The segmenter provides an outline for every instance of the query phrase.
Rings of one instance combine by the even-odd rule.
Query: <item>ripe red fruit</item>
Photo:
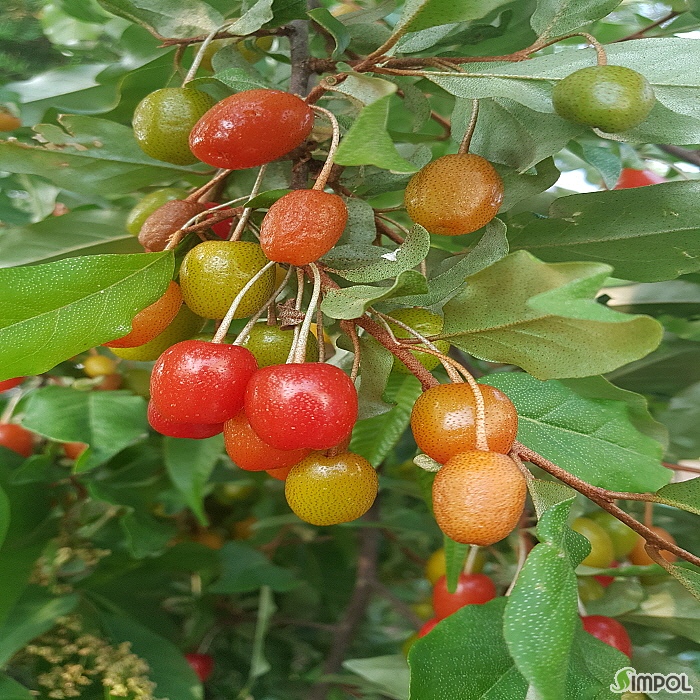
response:
[[[271,477],[277,480],[286,481],[287,477],[293,466],[275,469],[266,470],[266,473]]]
[[[440,621],[440,618],[434,617],[425,622],[424,624],[417,633],[417,637],[421,638],[428,634]]]
[[[201,681],[204,682],[209,678],[214,668],[214,661],[212,657],[207,654],[189,653],[184,656]]]
[[[614,580],[614,576],[600,575],[592,577],[596,580],[604,587],[609,586]],[[619,562],[613,561],[608,568],[619,568]]]
[[[222,423],[236,415],[242,408],[246,385],[257,369],[256,360],[250,351],[239,346],[220,344],[197,340],[188,340],[177,343],[166,350],[155,363],[151,379],[151,397],[158,411],[166,418],[182,422],[206,424]]]
[[[8,379],[0,382],[0,393],[11,389],[17,386],[24,381],[25,377],[18,377],[16,378]]]
[[[267,444],[282,450],[306,448],[324,450],[336,446],[349,436],[357,419],[358,409],[357,393],[351,379],[336,366],[321,363],[274,365],[258,370],[248,384],[245,397],[245,411],[252,428]]]
[[[179,438],[200,439],[211,437],[220,433],[223,431],[223,423],[206,424],[183,422],[172,420],[165,417],[159,412],[153,401],[149,401],[148,405],[147,414],[148,421],[151,427],[162,435]]]
[[[231,232],[232,224],[232,219],[226,219],[211,225],[210,228],[216,236],[224,240],[227,240]],[[219,205],[215,202],[204,202],[203,204],[207,209],[211,209]]]
[[[263,251],[268,259],[278,262],[301,266],[317,260],[335,246],[342,234],[348,220],[348,210],[342,198],[337,195],[317,190],[301,190],[291,191],[275,202],[263,219],[260,231],[260,243]]]
[[[277,159],[297,147],[307,138],[313,127],[313,110],[304,101],[295,95],[280,91],[264,89],[255,89],[235,94],[219,102],[202,116],[190,132],[190,150],[202,161],[212,166],[237,170],[261,165]]]
[[[446,576],[442,576],[435,584],[433,591],[433,606],[436,618],[440,621],[466,605],[486,603],[496,597],[496,589],[493,581],[488,575],[480,574],[460,574],[457,587],[455,593],[448,593]]]
[[[639,170],[628,168],[623,168],[620,177],[614,188],[616,190],[630,188],[634,188],[662,183],[666,181],[664,178],[648,170]]]
[[[597,615],[582,617],[583,626],[586,631],[597,638],[601,641],[617,649],[630,658],[632,655],[632,644],[629,636],[625,628],[615,619],[609,617]]]
[[[17,424],[9,423],[0,423],[0,445],[25,457],[29,457],[33,453],[34,445],[34,437],[32,433],[21,426]]]
[[[63,444],[63,449],[64,453],[69,459],[76,460],[88,447],[87,443],[79,442],[69,442]]]
[[[224,426],[225,447],[230,459],[241,469],[252,471],[263,471],[290,468],[299,462],[310,453],[310,449],[280,450],[270,446],[261,440],[251,427],[243,410],[238,415],[226,422]]]

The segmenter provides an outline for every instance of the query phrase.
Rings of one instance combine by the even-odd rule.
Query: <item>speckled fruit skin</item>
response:
[[[280,481],[285,481],[288,475],[291,470],[293,465],[292,466],[276,469],[265,470],[270,477]]]
[[[190,151],[189,144],[190,132],[199,119],[215,104],[215,100],[208,94],[194,88],[183,87],[159,89],[148,95],[138,104],[134,112],[132,124],[136,141],[144,152],[155,159],[179,165],[195,164],[197,157]]]
[[[163,435],[178,438],[202,439],[214,436],[222,432],[224,425],[223,423],[206,424],[198,423],[191,423],[172,420],[167,418],[160,413],[152,400],[148,402],[147,414],[147,418],[150,425],[154,430]]]
[[[157,409],[164,417],[181,422],[214,424],[222,423],[236,415],[242,409],[245,388],[257,369],[255,358],[247,349],[237,346],[194,340],[188,340],[176,344],[166,350],[154,365],[151,378],[151,397]]]
[[[21,120],[17,117],[9,113],[4,111],[0,111],[0,132],[8,132],[13,131],[21,127]]]
[[[33,453],[34,445],[34,437],[32,433],[21,426],[17,424],[9,423],[0,423],[0,445],[19,454],[24,457],[29,457]]]
[[[585,566],[603,568],[607,568],[615,558],[615,554],[613,544],[607,532],[597,523],[586,517],[581,517],[574,520],[571,524],[571,528],[588,539],[591,546],[591,551],[581,563]]]
[[[192,311],[203,317],[213,319],[222,319],[226,314],[233,300],[249,280],[263,268],[268,261],[258,244],[249,242],[205,241],[189,251],[183,260],[180,272],[180,282],[185,302]],[[273,266],[246,293],[238,307],[234,318],[242,318],[250,316],[258,311],[274,290],[275,271]]]
[[[388,315],[409,326],[425,337],[441,333],[444,325],[444,320],[441,316],[426,309],[417,307],[394,310]],[[413,356],[429,371],[434,369],[441,363],[438,358],[429,354],[417,351],[412,351]],[[397,338],[406,338],[415,337],[409,332],[397,325],[388,321],[392,331]],[[410,374],[409,370],[400,359],[394,357],[393,370],[401,374]],[[447,353],[451,344],[446,341],[439,340],[434,343],[440,352]]]
[[[641,566],[648,565],[655,563],[647,553],[645,549],[645,541],[640,535],[635,546],[629,554],[629,559],[632,564]],[[658,535],[664,539],[674,544],[676,543],[674,537],[667,531],[663,528],[652,525],[651,529]],[[662,558],[669,562],[675,562],[678,556],[667,551],[660,551]]]
[[[664,178],[648,170],[639,170],[628,168],[623,168],[619,180],[613,189],[617,190],[621,189],[634,188],[667,182]]]
[[[290,507],[295,514],[304,521],[317,526],[328,526],[355,520],[367,512],[372,505],[378,492],[378,478],[376,472],[369,462],[357,454],[346,452],[333,457],[327,457],[321,454],[310,455],[292,468],[285,482],[285,496]]]
[[[11,389],[17,386],[23,382],[26,377],[19,377],[15,378],[0,381],[0,393]]]
[[[159,252],[164,250],[173,234],[180,229],[192,218],[206,209],[205,205],[201,203],[183,200],[171,200],[162,205],[146,218],[138,235],[138,240],[147,252]]]
[[[466,605],[475,604],[483,604],[495,598],[497,594],[493,579],[483,574],[463,574],[459,576],[457,587],[454,593],[448,592],[446,577],[442,576],[435,584],[433,591],[433,605],[437,619],[442,620]]]
[[[630,658],[633,652],[631,640],[624,626],[612,618],[598,615],[582,617],[582,621],[585,631],[599,639],[601,641],[617,649]]]
[[[245,411],[251,426],[261,439],[273,447],[285,450],[308,448],[319,450],[329,449],[339,444],[349,436],[357,419],[358,409],[357,392],[350,378],[337,367],[323,363],[275,365],[259,369],[248,384],[245,399]]]
[[[626,67],[611,65],[585,67],[574,72],[559,82],[554,88],[552,95],[553,106],[557,114],[565,119],[577,123],[597,128],[607,133],[623,132],[633,128],[644,121],[655,104],[655,98],[653,88],[642,74]]]
[[[235,94],[219,102],[200,119],[192,130],[189,143],[192,153],[202,161],[212,166],[236,170],[258,166],[281,157],[301,144],[311,132],[314,120],[312,108],[295,95],[281,91],[262,89],[255,89]]]
[[[144,223],[150,215],[164,204],[169,201],[177,199],[183,200],[188,194],[186,190],[179,188],[163,188],[146,194],[132,209],[127,216],[126,227],[127,231],[133,235],[138,236]]]
[[[333,248],[341,237],[347,223],[348,211],[344,201],[338,195],[316,190],[301,190],[291,192],[283,196],[272,205],[263,220],[260,231],[260,242],[265,255],[271,260],[278,262],[301,266],[317,260]]]
[[[83,372],[89,377],[93,378],[113,374],[116,370],[116,365],[115,361],[108,357],[96,354],[87,356],[83,362]]]
[[[434,234],[453,236],[471,233],[483,227],[496,216],[503,199],[504,188],[502,180],[492,165],[482,157],[471,154],[452,154],[438,158],[425,166],[410,179],[405,191],[405,203],[407,212],[411,219]]]
[[[166,329],[176,316],[182,304],[182,294],[178,284],[171,281],[163,295],[155,302],[136,314],[132,320],[132,330],[127,334],[117,339],[104,343],[105,346],[112,348],[117,347],[126,348],[139,346],[149,342]]]
[[[613,546],[614,552],[616,558],[622,558],[628,555],[637,543],[639,535],[626,525],[609,513],[605,511],[597,511],[586,516],[595,522],[603,528],[610,538]]]
[[[527,490],[525,478],[513,460],[508,456],[495,452],[487,452],[474,450],[457,455],[448,461],[438,472],[433,483],[432,498],[434,513],[438,526],[450,538],[460,543],[484,546],[489,546],[505,538],[516,526],[524,508]]]
[[[260,368],[278,364],[285,364],[292,345],[294,333],[293,329],[283,329],[278,326],[271,326],[264,322],[254,325],[248,337],[242,345],[247,348],[254,354]],[[309,334],[306,349],[306,362],[312,362],[318,358],[318,342],[313,334]]]
[[[185,657],[189,664],[202,682],[205,682],[210,676],[214,668],[214,660],[209,654],[187,653]]]
[[[169,347],[180,341],[191,339],[201,330],[205,323],[205,319],[195,314],[183,303],[176,316],[162,332],[145,344],[129,348],[110,348],[111,352],[121,358],[134,361],[154,361]]]
[[[238,415],[226,422],[224,428],[225,448],[230,458],[239,468],[249,471],[264,471],[294,466],[310,453],[310,449],[284,450],[279,450],[268,445],[260,439],[250,426],[244,411],[241,411]]]
[[[464,382],[436,386],[423,393],[414,404],[411,417],[411,425],[414,437],[420,449],[438,462],[443,463],[460,453],[476,449],[476,435],[475,428],[476,412],[474,398],[471,388]],[[510,452],[517,433],[518,420],[516,408],[503,392],[488,385],[480,385],[484,399],[487,442],[490,450],[504,454]]]

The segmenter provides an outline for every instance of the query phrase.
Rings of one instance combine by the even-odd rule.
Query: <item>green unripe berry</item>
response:
[[[611,514],[604,511],[598,511],[587,516],[602,527],[608,534],[612,542],[616,558],[620,559],[625,557],[633,550],[639,539],[639,535],[626,525]]]
[[[585,537],[589,540],[591,547],[591,551],[581,563],[585,566],[600,568],[607,568],[612,562],[615,556],[612,542],[606,531],[598,524],[592,520],[586,517],[581,517],[574,520],[571,525],[572,529]]]
[[[215,100],[208,94],[193,88],[165,88],[157,90],[145,97],[136,107],[133,118],[134,135],[141,149],[148,155],[159,160],[179,165],[186,165],[196,163],[197,159],[189,149],[189,135],[196,122],[215,104]]]
[[[149,216],[168,201],[179,199],[185,199],[189,193],[185,190],[180,188],[163,188],[146,194],[133,208],[129,213],[126,223],[126,228],[128,232],[134,236],[138,236],[144,223]]]
[[[243,346],[249,349],[255,357],[259,367],[264,367],[279,364],[285,364],[292,345],[294,334],[294,329],[283,329],[278,326],[271,326],[264,322],[260,322],[253,326],[249,335]],[[306,362],[315,362],[318,358],[318,344],[314,335],[310,333],[308,337],[306,351]]]
[[[587,577],[579,577],[577,581],[579,597],[584,604],[601,599],[605,594],[605,588],[593,577],[585,576]]]
[[[390,316],[409,326],[425,337],[436,335],[443,331],[444,321],[441,316],[426,309],[418,307],[410,307],[391,312]],[[411,352],[427,370],[433,370],[440,364],[440,360],[436,356],[418,351]],[[389,325],[396,338],[411,338],[415,337],[408,331],[389,321]],[[394,358],[393,370],[402,374],[410,374],[409,370],[401,360]],[[444,354],[448,352],[450,345],[448,341],[440,340],[434,343],[438,350]]]
[[[644,76],[633,70],[622,66],[608,65],[598,65],[577,70],[559,82],[555,87],[552,95],[553,105],[557,114],[570,121],[597,128],[607,133],[624,132],[637,126],[645,120],[655,104],[655,98],[653,88]]]

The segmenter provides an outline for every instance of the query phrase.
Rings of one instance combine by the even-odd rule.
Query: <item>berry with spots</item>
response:
[[[411,426],[415,440],[421,450],[440,463],[444,463],[456,455],[476,448],[476,408],[473,392],[467,383],[440,384],[429,389],[420,396],[412,409]],[[505,454],[510,452],[517,433],[518,419],[516,408],[504,393],[488,385],[480,385],[485,407],[485,427],[489,450]]]
[[[457,455],[449,460],[437,473],[432,487],[432,499],[435,518],[441,530],[450,538],[460,543],[484,546],[489,546],[505,538],[517,525],[524,507],[527,491],[525,478],[516,464],[510,457],[499,453],[474,450]]]
[[[127,231],[133,235],[138,236],[144,223],[149,216],[167,202],[174,200],[182,200],[187,197],[187,191],[179,188],[163,188],[146,194],[131,210],[127,216],[126,227]]]
[[[8,132],[13,131],[21,127],[21,120],[17,117],[4,109],[0,109],[0,132]]]
[[[132,124],[136,141],[145,153],[155,159],[178,165],[187,165],[197,162],[197,156],[192,153],[189,146],[189,136],[192,129],[201,117],[215,104],[215,100],[208,94],[190,87],[159,89],[148,95],[138,104],[134,112]]]
[[[220,434],[223,430],[224,425],[222,422],[205,424],[206,423],[195,423],[172,420],[162,415],[151,399],[148,404],[147,413],[147,418],[150,426],[157,432],[163,435],[176,438],[205,439]]]
[[[618,190],[621,189],[634,188],[663,183],[667,180],[649,170],[639,170],[628,168],[623,168],[620,177],[614,189]]]
[[[626,557],[634,548],[639,538],[638,534],[614,516],[606,511],[600,510],[586,516],[599,525],[608,535],[612,543],[615,557],[620,558]]]
[[[263,220],[260,231],[260,243],[265,254],[270,260],[300,266],[316,261],[334,247],[344,231],[348,218],[348,210],[342,198],[337,195],[311,189],[293,191],[283,196],[272,205]]]
[[[597,128],[606,133],[624,132],[637,126],[645,120],[651,111],[656,101],[652,87],[645,77],[632,69],[621,66],[609,65],[599,65],[588,67],[575,71],[559,82],[553,90],[552,98],[554,109],[559,116],[576,123]]]
[[[241,410],[246,387],[257,368],[255,358],[247,349],[237,346],[193,340],[179,342],[167,349],[154,365],[151,380],[151,396],[156,408],[165,418],[186,423],[211,424],[222,423],[234,416]]]
[[[117,366],[115,361],[105,355],[93,354],[87,356],[83,362],[83,371],[87,376],[92,378],[109,375],[116,373]]]
[[[655,563],[645,550],[645,540],[639,535],[636,543],[629,555],[629,559],[632,564],[641,566],[650,565]],[[652,526],[650,529],[660,537],[673,544],[676,544],[675,538],[665,529],[657,526]],[[660,556],[668,562],[673,562],[677,559],[676,555],[670,552],[661,550]]]
[[[256,358],[259,367],[265,367],[277,364],[285,364],[292,346],[294,335],[294,329],[284,329],[279,326],[270,325],[261,321],[253,326],[247,339],[242,345],[250,350]],[[313,362],[318,356],[318,344],[314,335],[309,333],[306,349],[306,362]]]
[[[591,546],[591,551],[581,563],[586,566],[600,568],[606,568],[611,564],[615,557],[615,553],[612,541],[607,533],[599,524],[588,518],[584,517],[579,517],[572,522],[571,527],[572,529],[585,537],[589,542]]]
[[[357,454],[346,452],[330,458],[321,454],[311,454],[292,468],[285,482],[285,496],[290,507],[295,514],[304,521],[317,526],[327,526],[351,521],[360,517],[369,510],[375,500],[378,490],[378,478],[376,472],[369,462]]]
[[[18,377],[5,380],[0,382],[0,393],[7,391],[17,386],[23,382],[26,377]]]
[[[332,365],[321,363],[277,365],[262,368],[255,373],[246,390],[245,411],[252,428],[264,442],[278,449],[287,450],[306,448],[324,450],[338,445],[349,437],[358,415],[358,398],[353,382],[342,370]]]
[[[421,335],[425,337],[442,333],[444,320],[440,315],[419,307],[412,307],[393,311],[389,315],[402,323],[411,327]],[[435,356],[418,351],[412,351],[413,356],[428,370],[433,370],[440,364],[440,360]],[[389,325],[394,335],[398,338],[409,338],[416,337],[400,326],[389,321]],[[409,370],[401,360],[394,358],[393,369],[402,374],[410,374]],[[450,345],[448,341],[439,340],[434,343],[438,350],[444,354],[448,352]]]
[[[24,457],[29,457],[33,453],[34,447],[34,435],[29,431],[20,425],[13,423],[0,423],[0,446],[15,452]]]
[[[219,102],[202,116],[191,131],[189,143],[191,151],[197,158],[211,166],[236,170],[258,166],[280,158],[304,142],[313,128],[313,110],[301,98],[286,92],[264,89],[255,89],[237,93]]]
[[[425,166],[410,179],[405,192],[406,211],[412,220],[434,234],[453,236],[470,233],[482,228],[496,216],[503,199],[504,188],[502,180],[492,165],[482,157],[471,154],[452,154],[438,158]]]
[[[258,244],[249,242],[207,241],[198,245],[187,253],[183,261],[180,272],[180,282],[185,302],[190,309],[204,318],[221,319],[225,316],[232,302],[245,285],[269,262]],[[275,271],[271,268],[257,280],[244,296],[236,311],[235,318],[241,318],[250,316],[259,310],[274,290]]]
[[[187,224],[192,218],[206,209],[204,204],[193,201],[174,199],[166,202],[149,215],[142,225],[138,236],[138,240],[147,252],[159,252],[164,250],[173,235]]]
[[[630,658],[632,657],[632,644],[629,636],[625,628],[616,620],[609,617],[597,615],[582,617],[583,626],[586,632],[597,638],[601,641],[617,649]]]
[[[459,577],[457,587],[454,593],[448,592],[446,576],[442,576],[436,583],[433,590],[433,606],[437,620],[442,620],[466,605],[475,604],[483,604],[495,598],[497,594],[494,582],[489,576],[479,573],[466,574],[462,573]]]

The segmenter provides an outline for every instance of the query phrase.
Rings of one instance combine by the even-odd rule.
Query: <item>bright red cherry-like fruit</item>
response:
[[[205,682],[210,676],[214,668],[214,660],[209,654],[189,653],[185,655],[187,661],[202,682]]]
[[[466,605],[473,604],[483,604],[495,598],[497,594],[493,580],[488,575],[480,574],[460,574],[457,587],[454,593],[448,593],[446,577],[442,576],[435,584],[433,591],[433,606],[436,618],[440,621]]]
[[[159,433],[166,436],[179,438],[200,439],[211,437],[220,433],[223,431],[224,423],[207,424],[183,422],[169,419],[162,415],[151,400],[148,404],[147,415],[148,421],[151,427]]]
[[[17,386],[23,382],[26,377],[19,377],[15,378],[0,381],[0,392],[7,391]]]
[[[202,161],[212,166],[236,170],[257,166],[278,159],[303,143],[312,130],[314,118],[312,109],[301,98],[286,92],[264,89],[255,89],[235,94],[219,102],[202,116],[192,129],[189,142],[191,151]]]
[[[252,471],[263,471],[290,468],[299,462],[310,453],[311,449],[279,450],[264,443],[253,430],[243,410],[238,415],[226,422],[224,426],[225,447],[230,458],[241,469]]]
[[[0,445],[19,454],[24,457],[29,457],[33,453],[34,445],[34,437],[32,433],[21,426],[13,423],[0,423]]]
[[[263,219],[260,231],[260,243],[263,251],[268,259],[278,262],[301,266],[317,260],[335,246],[342,234],[348,220],[348,211],[344,201],[338,195],[312,189],[291,191],[275,202]]]
[[[424,623],[418,632],[417,635],[418,638],[421,638],[428,634],[441,620],[435,616]]]
[[[601,641],[617,649],[630,658],[632,655],[632,644],[629,636],[625,628],[616,620],[609,617],[597,615],[587,616],[582,618],[584,629],[590,634],[597,638]]]
[[[207,424],[222,423],[236,415],[243,406],[244,392],[249,381],[258,367],[254,357],[247,349],[238,346],[195,340],[187,340],[176,344],[165,350],[154,365],[151,380],[151,397],[158,411],[166,418],[187,423],[203,423]]]
[[[620,177],[614,188],[616,190],[630,188],[634,188],[662,183],[666,181],[664,178],[648,170],[639,170],[628,168],[623,168]]]
[[[232,219],[226,219],[211,225],[210,228],[215,235],[224,240],[227,240],[231,232],[232,224]],[[203,205],[208,209],[212,209],[215,207],[220,206],[215,202],[204,202]]]
[[[80,456],[89,446],[88,444],[81,442],[68,442],[63,444],[63,450],[66,457],[73,460],[77,460]]]
[[[287,450],[306,448],[324,450],[336,446],[349,436],[357,419],[358,411],[357,393],[353,383],[348,376],[337,367],[322,363],[275,365],[263,368],[257,371],[247,386],[245,400],[245,412],[253,429],[263,441],[278,449]]]

